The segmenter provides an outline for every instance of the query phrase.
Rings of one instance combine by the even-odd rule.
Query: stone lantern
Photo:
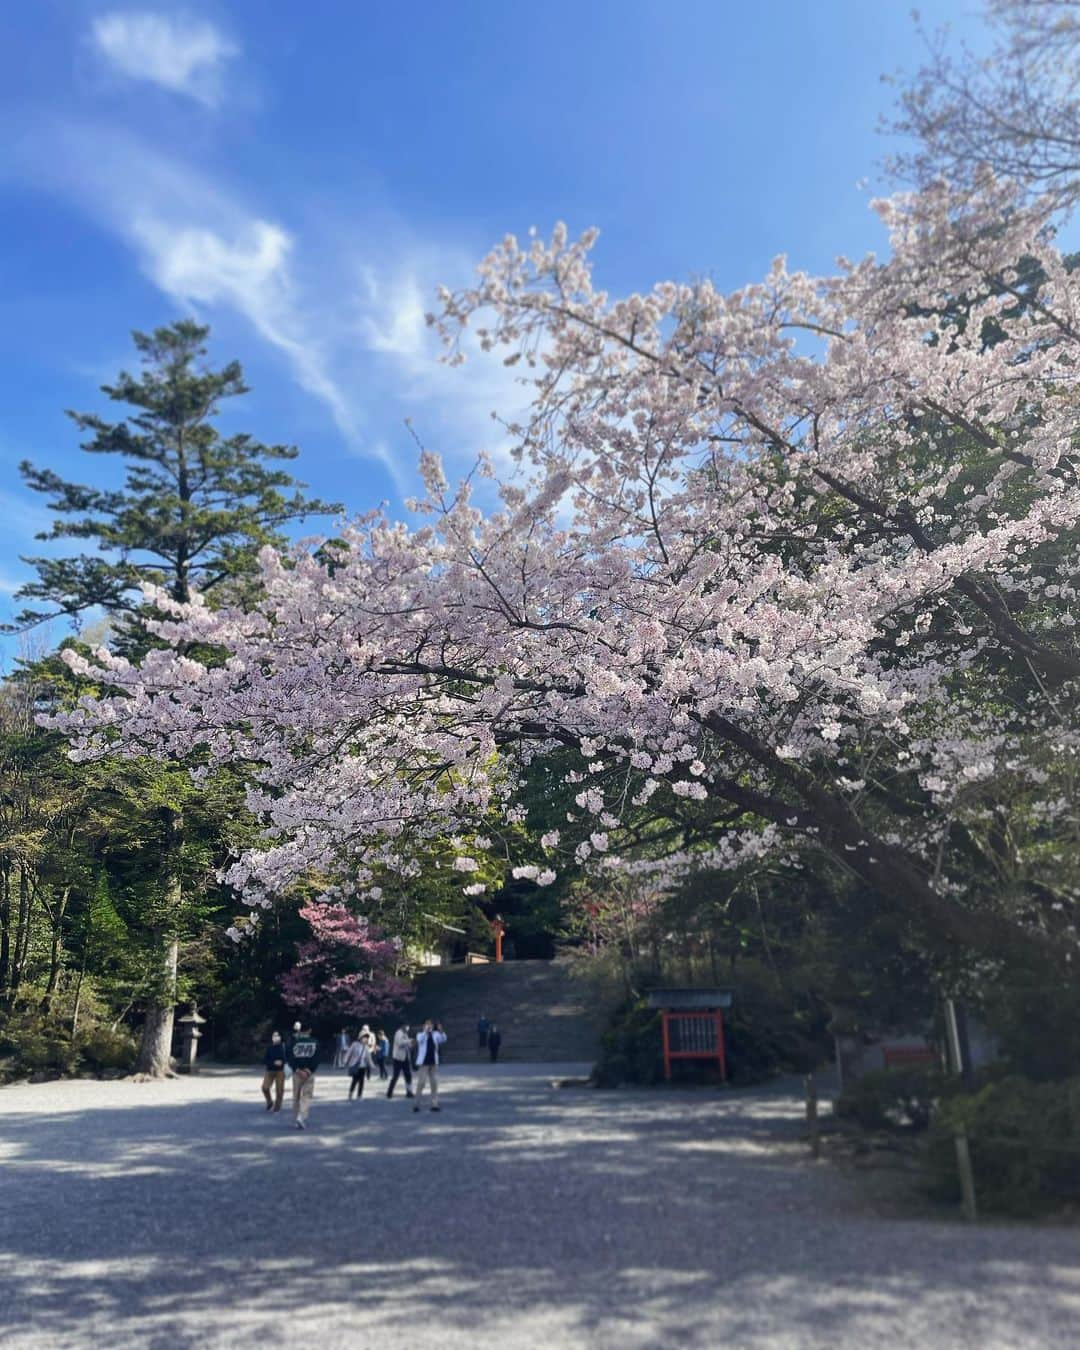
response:
[[[193,1001],[190,1013],[178,1019],[183,1035],[183,1043],[181,1056],[182,1064],[188,1073],[193,1073],[197,1071],[196,1062],[198,1051],[198,1042],[202,1035],[199,1027],[207,1022],[197,1011],[197,1006]]]

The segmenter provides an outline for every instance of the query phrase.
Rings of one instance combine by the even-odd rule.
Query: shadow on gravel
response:
[[[472,1089],[449,1080],[439,1116],[378,1096],[348,1104],[342,1078],[320,1079],[310,1132],[295,1132],[289,1115],[261,1111],[253,1078],[250,1100],[239,1100],[234,1079],[216,1095],[158,1105],[138,1104],[78,1112],[0,1115],[0,1279],[6,1287],[0,1324],[16,1343],[178,1346],[286,1343],[290,1326],[319,1345],[318,1326],[334,1330],[321,1344],[466,1345],[475,1333],[508,1344],[527,1326],[550,1343],[693,1346],[782,1344],[793,1327],[805,1337],[790,1344],[871,1345],[880,1329],[903,1324],[903,1346],[925,1320],[929,1345],[1069,1344],[1073,1336],[1080,1233],[882,1222],[864,1212],[834,1172],[802,1163],[797,1112],[781,1091],[728,1096],[552,1091],[543,1080],[491,1076]],[[1048,1339],[1008,1340],[1010,1309],[1027,1300],[1038,1310]],[[936,1337],[960,1314],[972,1338]]]

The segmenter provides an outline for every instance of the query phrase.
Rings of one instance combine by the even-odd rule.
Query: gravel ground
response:
[[[553,1091],[549,1081],[565,1068],[508,1064],[493,1068],[447,1067],[442,1114],[412,1114],[404,1100],[346,1103],[344,1077],[320,1073],[310,1130],[297,1132],[289,1115],[263,1112],[256,1073],[222,1070],[166,1083],[76,1081],[0,1089],[0,1341],[9,1350],[48,1347],[365,1347],[446,1350],[516,1347],[831,1347],[968,1347],[991,1350],[1080,1345],[1080,1231],[1063,1227],[981,1226],[882,1215],[846,1175],[805,1160],[795,1093],[778,1087],[733,1094]]]

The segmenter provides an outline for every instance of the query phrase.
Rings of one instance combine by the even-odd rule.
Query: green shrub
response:
[[[922,1131],[928,1128],[934,1106],[946,1088],[941,1072],[933,1066],[912,1065],[871,1071],[861,1076],[845,1089],[836,1101],[835,1110],[838,1116],[854,1120],[865,1129],[874,1130],[901,1128]]]
[[[7,1018],[0,1033],[0,1055],[7,1064],[7,1076],[12,1077],[43,1075],[57,1076],[73,1074],[78,1067],[79,1055],[65,1031],[54,1023],[50,1023],[37,1012],[28,1008],[19,1008]]]
[[[625,1082],[648,1085],[658,1083],[663,1075],[661,1024],[660,1014],[647,1006],[645,1000],[636,1000],[619,1007],[613,1015],[611,1025],[602,1037],[601,1054],[593,1073],[599,1086],[613,1087]]]
[[[1022,1215],[1043,1213],[1080,1200],[1080,1077],[1054,1082],[1034,1082],[1024,1077],[1012,1076],[989,1083],[978,1092],[956,1096],[942,1102],[926,1142],[924,1163],[929,1190],[938,1198],[959,1201],[960,1191],[956,1168],[955,1133],[963,1127],[968,1137],[978,1204],[982,1211]]]
[[[76,1044],[79,1056],[87,1069],[97,1072],[112,1070],[128,1070],[134,1065],[137,1048],[137,1043],[131,1033],[123,1029],[113,1030],[102,1025],[90,1029],[77,1037]]]

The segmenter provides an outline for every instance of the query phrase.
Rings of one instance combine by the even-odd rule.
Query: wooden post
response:
[[[503,960],[502,947],[503,937],[505,933],[505,927],[500,916],[496,916],[495,920],[491,924],[495,939],[495,962],[500,964]]]
[[[724,1028],[722,1012],[716,1011],[716,1035],[717,1055],[720,1071],[721,1081],[726,1083],[726,1055],[724,1041]]]
[[[805,1076],[806,1106],[806,1116],[809,1142],[812,1155],[815,1159],[820,1157],[820,1132],[818,1110],[818,1092],[815,1072],[811,1072]]]
[[[971,1162],[969,1143],[966,1132],[960,1128],[954,1137],[958,1171],[962,1195],[962,1205],[965,1218],[971,1223],[977,1220],[977,1202],[973,1170]],[[951,998],[945,998],[945,1017],[949,1052],[954,1072],[959,1076],[964,1076],[965,1065],[955,1004]]]

